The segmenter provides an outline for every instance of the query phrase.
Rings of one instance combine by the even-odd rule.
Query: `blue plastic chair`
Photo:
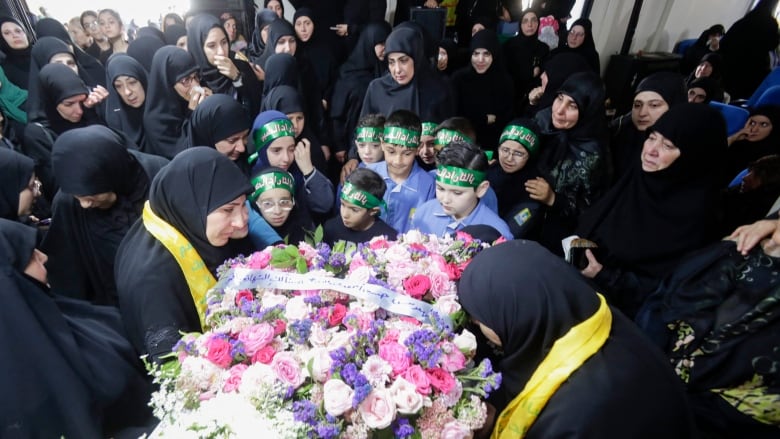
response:
[[[694,38],[692,39],[688,39],[679,41],[675,46],[673,52],[673,53],[681,55],[684,55],[687,49],[697,41],[697,40],[698,39]]]
[[[755,107],[759,107],[763,105],[773,105],[780,106],[780,85],[774,85],[765,90],[755,104]]]
[[[739,186],[744,178],[748,173],[749,172],[749,168],[747,168],[743,170],[729,183],[728,188]]]
[[[708,104],[721,112],[726,122],[728,135],[730,136],[743,128],[749,116],[749,112],[744,108],[713,101]]]
[[[769,88],[773,86],[780,85],[780,68],[775,68],[768,74],[753,94],[746,103],[747,108],[754,108],[760,98]]]

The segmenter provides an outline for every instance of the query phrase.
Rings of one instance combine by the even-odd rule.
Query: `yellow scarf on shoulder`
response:
[[[512,400],[499,416],[490,439],[523,438],[526,433],[547,403],[563,382],[589,358],[601,348],[609,336],[611,330],[612,314],[603,296],[599,293],[600,305],[597,311],[588,319],[573,327],[562,337],[555,341],[550,351],[534,372],[519,395]]]
[[[200,320],[201,328],[205,328],[205,316],[207,306],[205,296],[207,291],[216,284],[216,280],[208,269],[200,256],[189,241],[176,229],[154,213],[151,209],[149,201],[145,202],[142,215],[143,224],[147,231],[166,247],[177,262],[184,275]]]

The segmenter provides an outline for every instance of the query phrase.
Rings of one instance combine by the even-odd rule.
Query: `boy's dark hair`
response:
[[[383,128],[386,121],[386,118],[381,114],[367,114],[359,119],[356,128],[371,127],[379,128]]]
[[[84,29],[88,28],[84,25],[83,19],[88,16],[93,16],[96,20],[98,17],[98,15],[96,11],[90,10],[86,10],[81,13],[80,18],[80,23]]]
[[[442,122],[434,129],[433,136],[435,137],[440,130],[447,129],[459,132],[466,137],[472,139],[476,139],[476,133],[472,123],[467,118],[461,117],[451,117]]]
[[[358,189],[369,193],[382,201],[385,192],[387,188],[386,184],[381,176],[375,172],[367,168],[357,168],[345,179]]]
[[[780,185],[780,155],[769,155],[758,159],[749,165],[750,170],[761,183],[761,187],[767,187]]]
[[[484,152],[477,146],[467,142],[454,141],[440,151],[436,158],[437,165],[451,166],[466,169],[486,172],[488,168],[488,161]]]
[[[384,123],[385,127],[395,127],[421,132],[422,128],[422,124],[420,118],[413,112],[406,110],[396,110],[388,116]]]

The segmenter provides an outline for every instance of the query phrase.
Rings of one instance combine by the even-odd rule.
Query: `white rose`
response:
[[[404,234],[401,238],[404,242],[409,244],[416,243],[423,243],[425,240],[425,235],[418,230],[417,229],[413,229]]]
[[[349,345],[350,337],[355,333],[352,331],[341,331],[334,333],[327,345],[327,350],[332,351],[342,347],[347,347],[349,352]]]
[[[373,274],[373,269],[368,266],[362,266],[357,268],[346,276],[346,280],[360,284],[367,284],[371,275]]]
[[[285,307],[285,317],[289,320],[300,320],[308,318],[311,309],[309,304],[305,303],[303,296],[297,296],[290,299],[287,303]]]
[[[280,294],[265,294],[262,298],[262,307],[266,309],[271,308],[275,306],[281,305],[285,305],[289,299],[285,296]]]
[[[401,377],[397,377],[391,386],[390,391],[393,400],[399,413],[411,415],[416,414],[423,408],[423,396],[416,391],[415,385]]]
[[[453,342],[463,354],[468,356],[472,355],[476,351],[477,343],[475,335],[466,329],[463,329],[462,332],[454,337]]]
[[[322,348],[316,348],[311,351],[310,357],[311,363],[311,373],[313,379],[319,382],[325,382],[328,378],[332,362],[328,349]]]
[[[322,347],[326,346],[330,338],[330,333],[326,330],[319,324],[316,323],[311,326],[311,332],[309,338],[309,342],[315,347]]]
[[[365,399],[359,405],[358,410],[364,422],[369,428],[379,430],[389,427],[396,415],[396,407],[388,390],[384,389],[373,389]]]
[[[354,394],[353,389],[339,379],[333,379],[326,382],[323,389],[324,407],[327,413],[332,416],[336,417],[341,415],[352,407],[352,401]]]
[[[456,295],[445,295],[447,296],[442,296],[437,299],[433,306],[435,310],[444,316],[448,316],[457,312],[462,308],[458,301]]]

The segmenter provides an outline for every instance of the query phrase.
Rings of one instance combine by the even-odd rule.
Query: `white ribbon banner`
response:
[[[430,313],[436,312],[430,304],[396,292],[378,285],[368,284],[359,284],[348,280],[330,277],[260,269],[234,268],[213,287],[219,289],[229,288],[238,290],[260,288],[268,288],[290,290],[334,290],[368,302],[395,314],[412,317],[423,322],[428,321]],[[451,327],[451,322],[448,316],[442,316],[444,321]]]

